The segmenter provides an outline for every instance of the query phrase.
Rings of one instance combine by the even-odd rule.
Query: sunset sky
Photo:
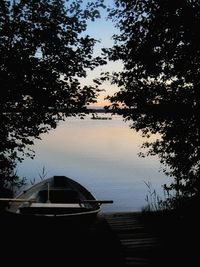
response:
[[[112,47],[113,44],[112,35],[116,33],[117,31],[111,21],[106,19],[107,14],[105,10],[101,12],[101,19],[99,19],[94,22],[89,22],[87,31],[85,33],[90,35],[92,37],[100,41],[100,43],[97,43],[94,50],[94,56],[98,56],[101,55],[101,48],[106,47]],[[82,79],[82,84],[91,84],[93,79],[100,76],[100,73],[106,71],[114,71],[121,70],[122,68],[122,64],[115,62],[109,62],[108,64],[103,66],[99,67],[92,71],[88,71],[88,76],[86,79]],[[104,89],[107,91],[101,93],[101,95],[98,99],[98,103],[96,103],[92,106],[100,106],[100,107],[108,104],[109,103],[103,99],[108,95],[111,95],[119,89],[114,85],[112,85],[108,82],[105,82],[100,88]],[[113,6],[113,0],[104,0],[105,4],[111,6]]]

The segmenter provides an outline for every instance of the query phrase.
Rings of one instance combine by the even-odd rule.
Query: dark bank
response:
[[[1,229],[4,229],[1,239],[3,245],[1,249],[3,261],[4,256],[7,264],[11,264],[16,263],[19,259],[23,263],[27,264],[27,258],[29,263],[38,264],[55,264],[58,266],[65,264],[68,266],[79,266],[83,264],[86,266],[183,266],[195,266],[198,259],[198,246],[196,246],[199,234],[199,220],[196,216],[184,218],[180,218],[177,214],[169,213],[156,214],[155,212],[146,213],[140,212],[122,212],[118,213],[100,213],[90,225],[78,227],[78,225],[68,225],[63,221],[50,220],[48,223],[43,221],[33,220],[24,222],[22,219],[17,220],[11,215],[1,215]]]

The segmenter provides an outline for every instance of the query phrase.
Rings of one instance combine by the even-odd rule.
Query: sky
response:
[[[95,22],[90,22],[89,21],[87,30],[84,34],[88,34],[92,37],[100,41],[100,43],[95,44],[94,52],[94,56],[100,56],[101,54],[101,48],[105,48],[112,47],[113,43],[112,36],[117,33],[117,29],[115,28],[113,23],[112,21],[107,19],[107,14],[105,9],[101,13],[101,18],[96,20]],[[81,82],[84,85],[93,84],[92,80],[95,78],[99,77],[101,72],[114,71],[118,71],[122,70],[122,64],[118,62],[108,62],[108,64],[96,68],[92,71],[88,71],[88,75],[86,79],[82,79]],[[108,95],[113,95],[118,89],[116,85],[112,85],[108,82],[104,82],[102,86],[100,86],[101,89],[105,89],[105,92],[101,92],[101,94],[99,98],[98,99],[98,103],[93,104],[92,106],[97,107],[102,107],[109,104],[109,102],[104,100],[104,98]],[[113,0],[103,0],[107,7],[108,6],[113,6]]]

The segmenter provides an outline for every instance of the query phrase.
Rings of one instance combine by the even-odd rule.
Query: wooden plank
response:
[[[110,226],[112,230],[118,237],[120,241],[125,259],[125,266],[152,266],[152,257],[156,252],[157,247],[158,248],[159,244],[158,239],[149,232],[139,220],[137,213],[114,213],[112,214],[105,214],[105,218]]]
[[[29,206],[34,208],[36,207],[39,208],[79,208],[81,207],[80,204],[76,203],[33,203]]]

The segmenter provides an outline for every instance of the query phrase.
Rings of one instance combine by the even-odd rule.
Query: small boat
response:
[[[3,201],[9,203],[7,210],[8,213],[15,214],[21,217],[54,218],[64,218],[72,222],[80,221],[82,219],[91,221],[91,219],[94,219],[100,210],[101,204],[108,203],[113,203],[113,200],[98,200],[83,186],[74,180],[65,176],[53,176],[38,183],[25,190],[15,198],[1,198],[0,201]]]
[[[110,117],[99,116],[93,113],[92,114],[92,115],[91,119],[95,120],[93,119],[98,120],[112,120],[112,118]]]

